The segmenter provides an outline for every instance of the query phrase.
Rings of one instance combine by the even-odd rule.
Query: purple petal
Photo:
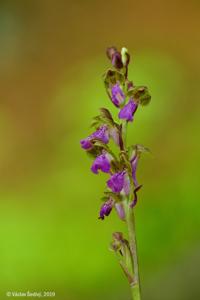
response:
[[[96,132],[94,132],[91,136],[90,134],[90,138],[95,138],[100,140],[104,143],[107,144],[109,141],[109,136],[108,129],[106,125],[101,126]]]
[[[117,51],[115,51],[112,56],[111,62],[114,67],[118,69],[124,68],[123,67],[122,59],[121,57],[121,53],[120,53]]]
[[[91,147],[92,149],[92,144],[89,139],[90,138],[87,138],[80,141],[80,143],[82,148],[86,150],[90,149]]]
[[[80,141],[81,147],[86,150],[91,149],[92,147],[92,142],[91,144],[92,139],[97,139],[101,141],[105,144],[107,144],[109,141],[109,133],[108,129],[106,125],[102,125],[98,130],[93,133],[88,137]]]
[[[125,101],[125,96],[122,90],[119,85],[120,84],[116,84],[112,87],[111,91],[112,97],[111,95],[112,102],[113,102],[115,106],[119,107],[122,103],[123,105],[124,99]]]
[[[107,182],[107,186],[113,191],[111,192],[118,193],[123,189],[124,183],[124,178],[125,172],[123,171],[121,172],[115,173],[115,174],[111,176],[109,180]]]
[[[105,216],[108,216],[112,210],[113,206],[114,203],[112,199],[110,199],[104,203],[101,207],[99,215],[99,219],[102,219],[103,220]]]
[[[142,185],[138,186],[134,189],[134,198],[132,202],[130,204],[131,209],[132,208],[136,205],[138,200],[137,193],[140,189],[141,189]]]
[[[120,119],[124,119],[128,121],[133,121],[133,116],[137,109],[138,105],[139,104],[135,103],[131,98],[130,100],[120,111],[118,115],[118,116]]]
[[[102,172],[109,173],[110,171],[110,161],[106,155],[107,154],[102,154],[99,156],[97,156],[93,163],[91,167],[91,171],[96,174],[98,174],[98,171],[101,170]]]

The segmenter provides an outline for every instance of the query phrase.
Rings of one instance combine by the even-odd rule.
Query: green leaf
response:
[[[125,79],[125,78],[124,74],[116,70],[110,69],[106,71],[106,72],[103,76],[104,82],[106,89],[110,88],[110,85],[113,85],[117,83],[118,82],[119,82],[123,85],[124,85]]]
[[[101,154],[102,153],[102,149],[104,149],[100,146],[94,145],[92,148],[86,151],[87,155],[93,158],[95,158]]]
[[[103,118],[109,121],[110,123],[114,125],[114,121],[112,115],[108,109],[104,108],[100,108],[100,114],[102,117]]]
[[[127,91],[127,95],[130,97],[133,97],[139,104],[144,106],[145,105],[149,104],[150,100],[151,100],[151,96],[149,92],[147,87],[145,86],[136,86],[138,87],[134,87],[130,88],[128,92]]]
[[[108,109],[104,108],[100,108],[100,115],[97,116],[92,119],[91,127],[94,127],[96,129],[103,125],[105,125],[105,124],[109,126],[110,127],[116,126],[117,128],[118,124],[115,123],[113,119],[112,115]]]
[[[121,195],[118,193],[119,194],[115,193],[114,193],[110,191],[105,191],[104,193],[107,197],[111,197],[112,198],[117,202],[123,201],[122,200]]]
[[[135,144],[137,145],[133,145],[132,148],[134,150],[138,152],[136,153],[150,153],[151,152],[149,148],[146,147],[141,144]]]

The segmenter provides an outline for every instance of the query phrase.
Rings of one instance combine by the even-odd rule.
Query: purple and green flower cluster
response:
[[[91,167],[91,171],[95,174],[102,172],[109,174],[106,183],[106,187],[104,192],[103,203],[100,209],[99,216],[102,220],[111,213],[114,207],[121,220],[126,220],[126,207],[132,208],[136,205],[138,198],[137,193],[142,186],[138,183],[136,175],[138,163],[141,153],[146,151],[147,149],[141,145],[135,145],[127,146],[125,137],[127,124],[133,122],[137,109],[141,106],[148,104],[151,98],[146,86],[136,86],[128,78],[128,67],[130,60],[130,56],[127,49],[123,47],[120,52],[114,47],[107,48],[107,55],[111,63],[112,67],[105,72],[104,77],[104,82],[107,94],[110,100],[117,109],[115,119],[107,108],[100,108],[100,114],[93,118],[92,127],[94,128],[94,132],[84,139],[80,141],[81,146],[89,155],[93,157],[93,161]],[[110,145],[112,139],[118,148],[118,156],[113,152]]]

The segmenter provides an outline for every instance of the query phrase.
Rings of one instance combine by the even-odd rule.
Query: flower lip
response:
[[[95,139],[93,138],[101,140],[103,143],[107,144],[109,141],[109,136],[108,129],[106,125],[102,125],[99,129],[92,134],[90,136],[91,139]]]
[[[109,198],[101,207],[99,214],[99,219],[105,220],[104,219],[104,217],[109,215],[111,213],[114,203],[113,199],[111,198]]]
[[[102,125],[102,126],[89,136],[86,138],[81,140],[80,143],[82,148],[86,150],[88,150],[92,148],[93,144],[92,145],[92,140],[95,139],[100,140],[102,143],[107,144],[109,141],[109,132],[107,126],[108,125]]]
[[[121,119],[125,119],[127,121],[133,121],[133,118],[134,114],[136,111],[138,107],[138,104],[131,98],[127,104],[121,109],[118,115],[119,118]]]
[[[110,171],[111,166],[110,164],[110,160],[111,160],[110,156],[105,153],[104,153],[100,155],[96,157],[96,158],[93,163],[91,167],[91,171],[95,174],[98,174],[99,169],[100,170],[105,173],[109,173]]]
[[[92,148],[92,144],[89,138],[85,138],[87,139],[82,139],[80,142],[82,148],[86,150],[88,150]]]
[[[117,193],[121,192],[122,188],[123,190],[124,184],[124,177],[126,172],[125,171],[121,171],[121,172],[116,173],[110,177],[110,178],[107,182],[107,186],[113,191],[111,192]]]

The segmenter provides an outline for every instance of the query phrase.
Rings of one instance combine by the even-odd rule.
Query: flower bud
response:
[[[112,65],[117,69],[119,69],[123,68],[123,64],[122,60],[121,53],[117,51],[118,50],[114,47],[111,47],[107,48],[107,49],[106,53],[108,57],[111,61]]]
[[[113,103],[116,107],[120,107],[124,102],[126,97],[124,93],[123,92],[123,91],[118,83],[114,85],[113,85],[111,89],[111,99]]]
[[[111,61],[113,66],[117,69],[119,69],[123,68],[123,62],[122,64],[121,54],[119,52],[115,52],[117,53],[114,53],[112,57],[112,61]]]
[[[111,60],[114,53],[118,51],[117,50],[116,47],[108,47],[106,50],[107,57]]]
[[[122,62],[125,67],[127,67],[130,61],[130,56],[128,52],[127,48],[123,47],[121,50],[121,56]]]
[[[105,220],[104,219],[104,217],[109,215],[111,212],[113,207],[114,201],[113,202],[112,198],[111,198],[107,200],[101,207],[99,215],[99,219]]]
[[[113,193],[117,193],[121,192],[122,188],[123,190],[124,183],[125,171],[123,171],[113,174],[107,182],[107,186],[111,189]]]
[[[126,120],[127,122],[132,121],[133,121],[133,118],[134,114],[136,111],[138,107],[138,104],[132,99],[130,99],[128,103],[121,109],[118,115],[119,118],[122,119]]]

